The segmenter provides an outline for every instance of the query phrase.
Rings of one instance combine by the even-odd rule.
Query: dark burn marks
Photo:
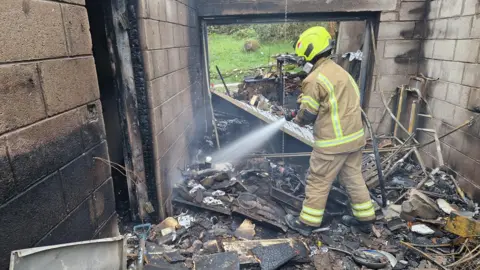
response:
[[[408,11],[408,14],[422,14],[421,19],[415,22],[414,28],[406,30],[400,32],[401,37],[405,39],[420,39],[422,40],[429,36],[431,29],[429,29],[427,21],[429,12],[430,13],[431,6],[430,0],[426,0],[422,6],[414,8]],[[423,46],[423,42],[419,42],[419,44],[416,48],[408,50],[401,54],[396,55],[394,59],[395,63],[399,64],[403,64],[407,65],[412,63],[412,59],[416,59],[419,61],[424,58]]]

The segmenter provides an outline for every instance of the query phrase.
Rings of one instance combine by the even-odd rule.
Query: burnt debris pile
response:
[[[284,82],[281,82],[277,72],[267,72],[269,73],[245,77],[242,83],[238,84],[238,90],[232,95],[235,99],[251,103],[253,106],[255,102],[263,102],[269,105],[280,105],[282,101],[282,93],[284,96],[283,101],[287,103],[295,103],[297,96],[301,94],[301,82],[306,77],[306,73],[286,73],[284,76]],[[284,91],[278,91],[282,83],[284,83]]]
[[[450,134],[445,134],[427,143],[418,144],[413,133],[403,140],[396,137],[394,132],[394,137],[374,136],[375,142],[369,140],[364,150],[362,173],[374,204],[377,217],[369,234],[343,224],[341,216],[352,215],[348,194],[337,179],[331,187],[321,228],[317,229],[307,238],[289,229],[284,219],[287,214],[299,216],[305,194],[308,165],[295,165],[295,158],[308,156],[309,152],[265,154],[254,154],[234,163],[217,163],[208,156],[216,150],[215,139],[207,138],[201,143],[194,163],[181,171],[182,179],[175,187],[171,196],[170,217],[155,225],[145,226],[144,232],[129,234],[130,252],[130,269],[227,269],[453,269],[480,269],[480,217],[478,204],[467,197],[456,181],[456,177],[443,162],[438,140]],[[269,123],[274,121],[288,109],[288,100],[280,107],[278,92],[268,83],[278,83],[278,75],[264,74],[244,83],[234,95],[242,101],[238,108],[250,108],[254,115]],[[247,120],[215,110],[217,135],[223,146],[228,145],[252,129]],[[419,150],[430,144],[437,145],[438,167],[431,169],[424,166]],[[299,90],[301,78],[289,78],[287,74],[283,83],[286,95]],[[304,143],[313,140],[310,129],[300,131],[311,136],[298,136]]]
[[[276,60],[276,64],[272,63],[268,66],[264,67],[260,67],[252,70],[250,75],[244,77],[241,83],[231,89],[226,85],[218,86],[221,90],[223,87],[227,95],[233,98],[249,104],[259,109],[272,112],[276,114],[283,114],[283,110],[279,110],[282,106],[287,109],[295,109],[297,105],[296,102],[297,98],[301,93],[301,84],[308,74],[303,71],[299,71],[295,69],[298,65],[299,58],[293,55],[287,54],[281,54],[272,57]]]
[[[395,166],[386,179],[388,206],[382,209],[379,198],[380,192],[372,175],[371,158],[367,152],[364,159],[363,169],[374,200],[378,200],[376,207],[377,220],[370,235],[341,223],[341,216],[351,214],[348,196],[343,187],[335,183],[330,193],[323,225],[309,237],[304,237],[288,229],[284,219],[286,214],[298,215],[301,210],[305,187],[306,168],[271,159],[252,157],[235,164],[226,163],[212,164],[209,158],[194,164],[182,171],[183,181],[175,187],[172,197],[173,215],[150,228],[143,253],[145,266],[157,269],[474,269],[480,263],[480,227],[478,206],[464,196],[456,185],[453,177],[441,170],[428,171],[426,176],[420,166],[406,159]],[[140,249],[132,248],[131,258],[137,263]],[[391,158],[391,166],[385,166],[386,173],[403,156]],[[137,236],[131,235],[132,247],[136,245]],[[389,155],[382,156],[382,161],[386,160]]]

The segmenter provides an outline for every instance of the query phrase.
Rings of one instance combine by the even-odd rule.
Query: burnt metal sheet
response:
[[[12,251],[10,262],[10,270],[35,270],[39,269],[58,270],[108,269],[111,270],[127,270],[127,261],[125,240],[123,236],[116,237],[57,245],[41,247]]]
[[[345,191],[333,185],[328,196],[326,215],[338,215],[343,214],[346,208],[349,208],[349,201],[348,196]],[[271,186],[270,195],[277,202],[285,204],[291,207],[295,210],[299,212],[302,210],[303,203],[303,199],[298,198],[280,189]]]
[[[282,190],[272,186],[270,192],[270,196],[274,199],[280,203],[283,203],[288,205],[299,212],[302,210],[303,202],[303,200],[296,197]]]
[[[186,205],[211,211],[226,215],[231,215],[231,212],[228,208],[209,206],[204,204],[200,204],[194,203],[178,198],[173,198],[172,201],[177,203],[184,204]]]
[[[256,247],[263,247],[278,244],[285,243],[292,244],[293,240],[289,238],[283,239],[265,239],[261,240],[241,241],[225,241],[222,243],[223,247],[226,252],[234,252],[239,255],[240,260],[240,264],[244,265],[253,264],[258,264],[258,262],[255,258],[251,253],[250,250]]]
[[[296,262],[303,262],[308,261],[310,252],[308,248],[304,242],[299,240],[288,238],[284,238],[282,239],[264,239],[260,240],[240,241],[223,241],[222,243],[223,247],[226,252],[235,252],[239,257],[241,265],[247,265],[258,264],[258,261],[251,252],[252,249],[258,247],[265,247],[278,244],[287,244],[292,247],[296,255],[292,260]]]
[[[222,253],[216,253],[216,254],[194,257],[194,270],[211,270],[213,269],[218,270],[240,270],[240,265],[238,255],[234,252],[224,252]]]
[[[224,99],[230,103],[243,110],[253,115],[258,118],[267,123],[272,123],[282,118],[269,112],[261,110],[251,105],[235,99],[228,96],[224,94],[213,91],[211,93],[219,97]],[[314,143],[313,130],[307,127],[301,127],[296,124],[292,122],[286,122],[284,126],[280,129],[289,135],[299,140],[308,145],[313,147]]]
[[[290,260],[295,257],[295,253],[293,248],[291,247],[289,243],[280,243],[282,244],[277,244],[269,246],[263,247],[256,247],[251,250],[255,257],[259,260],[261,269],[264,270],[274,270],[286,263]]]

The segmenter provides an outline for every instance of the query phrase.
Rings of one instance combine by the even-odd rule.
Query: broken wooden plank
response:
[[[123,133],[127,135],[123,140],[125,166],[131,213],[132,220],[136,220],[138,215],[143,222],[148,216],[145,206],[150,210],[148,190],[146,183],[144,152],[142,141],[140,119],[139,121],[137,94],[138,90],[135,85],[131,46],[129,38],[129,32],[125,31],[123,19],[128,7],[125,1],[114,1],[111,11],[112,23],[111,36],[113,41],[109,43],[113,63],[115,63],[115,80],[118,87],[119,110],[121,117],[121,126]],[[160,205],[159,213],[161,218],[165,218],[166,216],[162,198],[158,198]]]

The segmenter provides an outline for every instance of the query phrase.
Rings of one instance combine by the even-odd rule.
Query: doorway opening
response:
[[[311,27],[322,26],[327,30],[334,42],[332,46],[332,60],[349,72],[359,85],[362,105],[368,98],[368,86],[372,77],[372,68],[370,64],[372,56],[370,26],[375,26],[376,15],[372,13],[330,13],[326,14],[285,14],[258,16],[238,16],[204,17],[202,21],[204,57],[207,83],[212,95],[211,100],[215,119],[228,115],[238,117],[242,115],[241,120],[256,119],[249,125],[262,125],[297,108],[297,100],[301,92],[302,82],[309,74],[302,69],[300,63],[304,63],[294,52],[294,46],[300,34]],[[288,153],[298,151],[302,136],[288,136],[283,132],[280,132],[269,141],[268,149],[261,150],[274,153]],[[219,134],[219,144],[228,145],[228,141]],[[303,149],[307,152],[312,150],[305,144]],[[243,133],[239,132],[234,135],[241,138]]]
[[[293,44],[304,30],[314,26],[324,26],[335,41],[332,52],[333,60],[347,70],[357,82],[360,89],[362,106],[368,98],[367,88],[371,80],[372,66],[370,65],[372,57],[371,38],[371,31],[366,31],[372,26],[376,29],[377,13],[306,13],[281,14],[202,17],[202,27],[205,68],[208,87],[216,91],[224,92],[226,88],[232,87],[233,92],[237,91],[239,86],[245,86],[246,81],[256,83],[260,77],[260,83],[273,77],[284,78],[289,74],[295,77],[295,73],[301,74],[301,69],[295,68],[295,64],[290,65],[283,59],[283,73],[278,75],[278,55],[285,54],[294,54]],[[292,85],[284,85],[285,81],[280,79],[279,88],[284,89],[280,99],[282,107],[289,104],[289,99],[282,96],[287,96]]]

